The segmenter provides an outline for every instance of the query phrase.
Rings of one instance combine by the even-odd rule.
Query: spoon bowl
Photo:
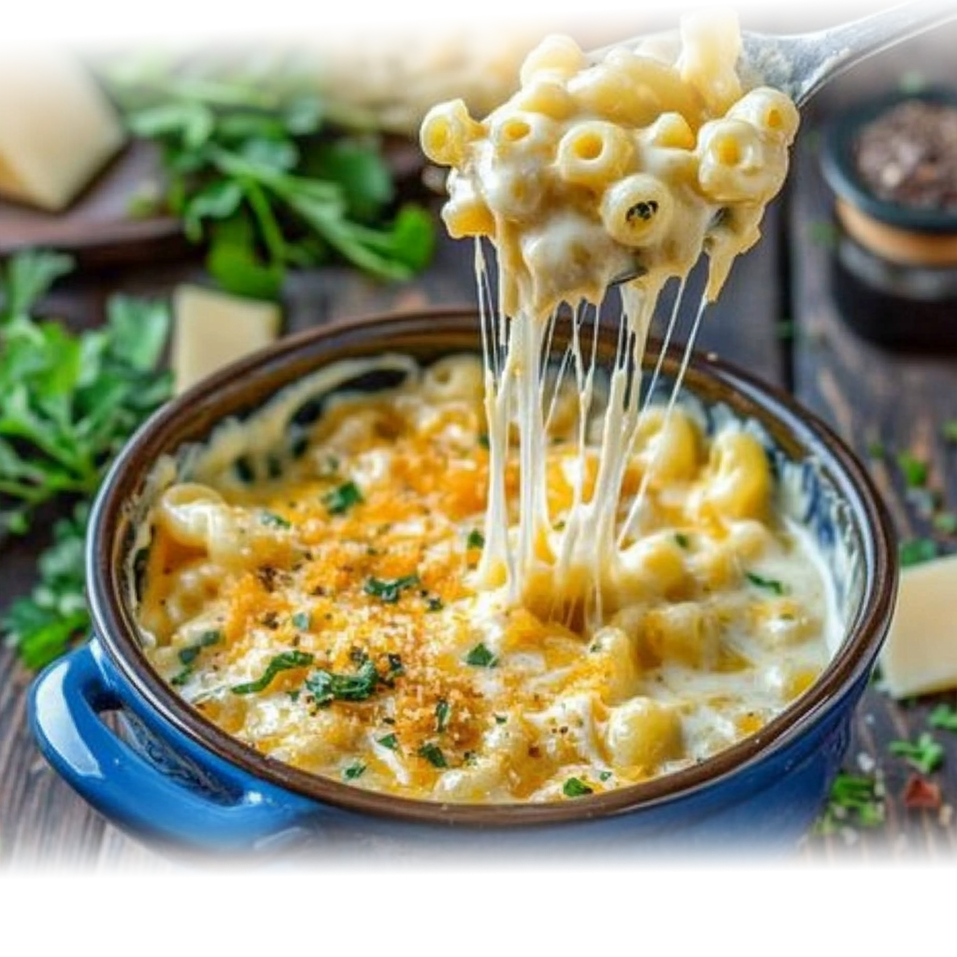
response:
[[[742,31],[742,45],[737,64],[737,73],[745,90],[765,86],[784,92],[800,109],[827,83],[872,55],[957,18],[957,6],[948,0],[916,0],[827,29],[802,34],[782,35]],[[589,59],[597,64],[614,48],[637,46],[650,37],[636,37],[591,52]],[[642,271],[637,266],[613,278],[609,286],[618,286],[640,277]]]

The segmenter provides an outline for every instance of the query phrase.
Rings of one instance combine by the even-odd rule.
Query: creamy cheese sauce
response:
[[[416,798],[469,802],[549,801],[600,792],[687,767],[757,731],[814,682],[842,634],[828,575],[807,533],[790,520],[756,431],[729,416],[712,434],[677,398],[681,374],[666,402],[650,405],[640,370],[658,295],[669,280],[683,281],[703,253],[710,260],[705,300],[717,296],[735,256],[757,241],[761,214],[784,180],[798,113],[785,96],[767,89],[743,91],[733,70],[740,39],[734,22],[688,19],[673,42],[613,51],[595,65],[568,39],[551,38],[529,56],[515,97],[480,122],[459,101],[435,107],[422,124],[422,147],[434,161],[452,167],[444,218],[453,236],[475,236],[483,357],[452,356],[422,370],[403,356],[336,364],[293,386],[249,422],[225,424],[208,443],[156,467],[141,532],[139,618],[148,655],[161,674],[211,720],[264,754],[355,785]],[[624,273],[616,355],[606,364],[595,350],[599,303]],[[317,408],[314,398],[371,372],[396,374],[403,382],[373,395],[340,392]],[[494,298],[482,239],[496,248],[498,291]],[[565,351],[552,348],[561,311],[572,332]],[[307,428],[301,411],[311,402],[320,413]]]
[[[399,357],[333,366],[287,390],[250,421],[224,424],[208,443],[157,465],[152,506],[141,528],[141,595],[137,612],[148,658],[182,696],[225,730],[263,752],[301,768],[365,787],[420,798],[474,802],[541,801],[610,789],[693,764],[760,728],[813,681],[839,638],[840,625],[824,570],[806,533],[782,515],[764,450],[753,433],[730,417],[709,437],[691,408],[651,408],[621,480],[633,495],[647,473],[643,536],[629,549],[628,579],[607,592],[601,625],[562,619],[552,607],[515,604],[507,583],[489,589],[482,570],[490,465],[482,365],[478,357],[454,356],[424,370]],[[551,548],[557,550],[577,493],[590,493],[599,476],[594,457],[580,474],[576,385],[565,383],[543,443]],[[302,434],[292,424],[310,399],[373,369],[404,372],[403,384],[376,395],[344,393]],[[522,505],[520,455],[512,448],[503,479],[510,537],[515,538]],[[747,464],[753,478],[726,496],[726,474],[735,455]],[[608,389],[599,372],[591,386],[598,396]]]

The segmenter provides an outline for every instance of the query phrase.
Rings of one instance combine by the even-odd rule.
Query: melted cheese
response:
[[[572,777],[597,793],[693,764],[758,729],[797,696],[823,667],[840,626],[826,576],[806,533],[781,517],[770,480],[731,518],[715,450],[731,456],[761,446],[740,423],[729,420],[710,438],[691,409],[661,410],[628,460],[624,485],[636,493],[653,457],[663,479],[647,483],[645,534],[628,549],[624,577],[609,588],[600,626],[569,619],[561,608],[514,602],[508,582],[489,588],[483,569],[490,466],[482,366],[478,358],[458,355],[423,370],[398,357],[332,366],[288,389],[250,421],[223,424],[208,443],[157,465],[141,542],[148,552],[137,613],[149,658],[161,674],[210,719],[251,746],[303,769],[395,794],[449,801],[540,801],[566,798]],[[594,485],[569,472],[580,427],[574,416],[555,415],[542,443],[550,513],[556,524],[546,546],[560,548],[562,522],[575,503],[574,485]],[[375,372],[401,372],[403,384],[373,396],[344,393],[302,432],[302,411],[332,387]],[[520,453],[511,448],[503,480],[509,540],[518,543],[523,505]],[[692,460],[667,445],[665,429],[692,438]],[[566,382],[556,404],[574,408],[579,393]],[[598,373],[591,386],[596,398],[609,390]]]
[[[487,587],[509,580],[513,601],[597,625],[606,607],[614,608],[631,585],[630,548],[640,547],[642,494],[620,515],[628,462],[645,421],[640,380],[643,353],[658,296],[669,279],[683,283],[703,253],[710,259],[706,297],[716,297],[736,256],[756,242],[761,214],[784,180],[799,116],[787,96],[767,88],[743,91],[734,70],[741,40],[733,17],[704,15],[684,19],[674,50],[615,47],[594,64],[569,37],[549,37],[524,61],[519,91],[480,122],[471,116],[460,99],[436,106],[423,120],[421,143],[428,156],[451,169],[443,216],[452,235],[490,238],[498,257],[498,296],[485,315],[486,386],[492,474],[486,536],[490,543],[481,568]],[[554,536],[544,452],[545,383],[543,361],[559,309],[568,306],[575,312],[576,332],[568,363],[580,391],[580,422],[592,421],[591,380],[595,364],[580,348],[589,304],[597,325],[597,307],[623,275],[618,353],[612,368],[603,429],[595,451],[596,471],[591,488],[576,487],[559,537]],[[517,433],[521,474],[521,512],[517,540],[510,542],[502,476],[512,430]],[[477,255],[478,287],[488,289],[483,256]],[[579,435],[577,456],[584,462],[587,442]]]
[[[649,404],[642,380],[643,356],[656,300],[666,281],[684,280],[703,252],[710,258],[706,297],[717,295],[734,257],[756,241],[761,213],[784,179],[798,114],[787,98],[771,90],[742,91],[733,70],[740,38],[733,22],[687,20],[674,46],[612,51],[595,65],[569,40],[551,38],[528,57],[516,96],[479,122],[458,101],[437,107],[423,122],[422,145],[433,159],[452,168],[444,217],[452,235],[475,235],[484,356],[447,358],[423,370],[401,356],[337,364],[290,388],[250,422],[225,424],[207,445],[155,470],[142,536],[149,554],[138,614],[150,660],[199,710],[252,747],[309,771],[409,797],[466,802],[548,801],[619,787],[688,766],[759,730],[814,681],[842,633],[828,577],[808,536],[786,519],[764,448],[750,427],[729,418],[712,434],[677,400],[681,374],[664,404]],[[622,285],[617,353],[607,365],[596,351],[599,306],[609,285],[626,272],[636,276]],[[319,405],[316,396],[371,373],[398,373],[402,384],[373,396],[340,393]],[[492,240],[498,258],[498,294],[493,299],[481,236]],[[552,349],[561,310],[572,328],[566,351]]]

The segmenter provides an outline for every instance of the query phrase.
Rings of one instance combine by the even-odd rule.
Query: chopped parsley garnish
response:
[[[441,598],[434,596],[427,597],[427,612],[436,612],[440,611],[444,608],[444,604]]]
[[[929,472],[927,463],[906,450],[898,453],[896,459],[907,486],[911,488],[923,487],[927,481]]]
[[[764,577],[756,573],[750,571],[745,573],[746,577],[750,583],[758,587],[769,591],[776,595],[781,596],[786,594],[786,586],[781,582],[777,580]]]
[[[353,506],[360,503],[364,500],[360,490],[353,481],[348,481],[324,495],[322,501],[330,514],[337,515],[344,514]]]
[[[490,449],[490,441],[488,433],[481,433],[478,437],[477,441],[480,447],[486,449]]]
[[[902,542],[899,546],[899,556],[900,562],[903,567],[911,566],[932,560],[938,556],[938,546],[934,540],[926,538],[917,538]]]
[[[467,548],[472,549],[484,549],[485,541],[484,535],[476,529],[473,529],[469,534],[467,540]]]
[[[330,704],[333,700],[360,701],[366,700],[374,694],[381,679],[376,667],[370,659],[366,659],[359,667],[357,672],[353,675],[330,672],[323,669],[314,670],[305,680],[305,688],[313,697],[318,707]]]
[[[563,794],[567,797],[575,798],[594,793],[593,788],[577,777],[571,777],[563,784]]]
[[[937,512],[933,517],[932,522],[934,530],[946,535],[952,535],[957,534],[957,512],[949,511]]]
[[[497,665],[498,659],[484,644],[480,642],[469,651],[465,659],[466,663],[472,666],[491,668]]]
[[[293,627],[301,631],[304,631],[309,629],[311,622],[311,615],[307,612],[300,612],[293,615],[291,620]]]
[[[497,724],[503,724],[507,722],[507,715],[499,714],[494,714],[494,719]]]
[[[271,659],[261,677],[253,681],[236,685],[230,689],[233,693],[242,695],[261,692],[266,689],[277,675],[284,671],[308,666],[313,663],[314,656],[310,653],[293,650],[281,653]]]
[[[410,575],[394,579],[381,579],[371,576],[366,582],[364,588],[365,593],[379,599],[385,603],[393,604],[399,601],[402,591],[417,586],[420,582],[419,576],[414,573]]]
[[[942,703],[935,706],[928,716],[927,722],[930,726],[935,728],[957,732],[957,711],[946,703]]]
[[[675,532],[674,538],[677,545],[681,548],[687,550],[690,546],[690,539],[687,534],[680,532]]]
[[[815,830],[821,834],[831,834],[842,824],[856,824],[862,827],[871,828],[879,826],[884,822],[884,804],[878,783],[874,777],[855,775],[841,771],[837,775],[831,788],[825,810],[815,826]]]
[[[264,512],[261,517],[261,524],[278,528],[287,529],[291,527],[290,522],[286,519],[279,515],[271,512]]]
[[[394,751],[398,749],[398,741],[395,733],[390,733],[378,739],[377,738],[377,743],[386,748]]]
[[[601,782],[605,782],[609,780],[613,776],[613,772],[606,770],[599,772],[599,779]]]
[[[447,768],[448,764],[440,748],[431,741],[421,746],[416,753],[425,759],[436,768]]]
[[[218,643],[221,639],[221,633],[216,630],[209,630],[202,633],[196,642],[181,649],[178,653],[178,657],[182,664],[187,665],[192,664],[202,651],[204,649],[214,644]]]
[[[445,699],[440,699],[437,703],[435,708],[436,730],[439,734],[447,729],[451,714],[452,709],[450,703]]]
[[[359,761],[358,760],[344,769],[342,773],[343,780],[349,781],[358,779],[367,770],[367,766]]]
[[[936,770],[943,764],[945,753],[944,749],[929,732],[923,732],[918,738],[916,742],[897,740],[890,742],[888,749],[891,754],[904,758],[909,764],[922,774],[928,774]]]

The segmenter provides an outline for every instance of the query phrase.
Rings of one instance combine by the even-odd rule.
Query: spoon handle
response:
[[[782,90],[801,106],[826,83],[868,57],[957,17],[957,5],[951,0],[916,0],[834,27],[808,34],[775,37],[756,33],[742,33],[743,48],[739,64],[739,74],[745,86],[766,85]]]

